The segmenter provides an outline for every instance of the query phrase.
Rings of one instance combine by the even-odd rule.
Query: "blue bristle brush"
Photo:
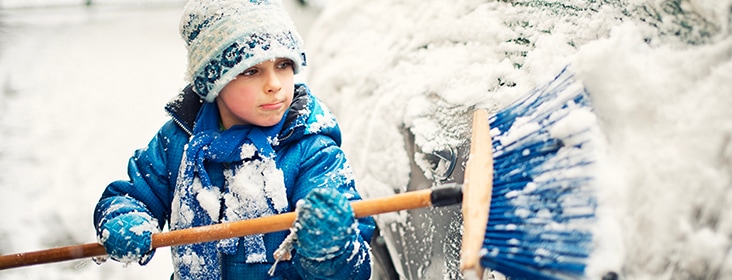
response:
[[[464,271],[475,269],[478,255],[480,266],[497,271],[513,279],[586,279],[585,271],[593,250],[593,228],[597,203],[594,181],[598,147],[601,137],[588,92],[567,67],[551,81],[489,117],[485,114],[475,114],[470,158],[466,170],[465,195],[463,203],[465,233],[463,238],[462,265]],[[490,143],[490,148],[483,146],[484,152],[478,151],[483,143]],[[492,174],[487,173],[485,165],[492,165]],[[482,210],[489,214],[476,217]],[[477,254],[474,248],[481,248]],[[475,186],[474,181],[481,181]]]

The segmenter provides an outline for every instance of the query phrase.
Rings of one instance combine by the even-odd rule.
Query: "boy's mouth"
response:
[[[279,101],[276,102],[268,103],[260,105],[259,107],[264,110],[277,110],[283,107],[285,102]]]

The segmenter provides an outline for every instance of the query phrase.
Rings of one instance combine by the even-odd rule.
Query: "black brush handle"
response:
[[[433,188],[431,193],[430,198],[432,206],[436,207],[449,206],[458,204],[462,203],[463,195],[463,190],[461,184],[453,183],[449,183]]]

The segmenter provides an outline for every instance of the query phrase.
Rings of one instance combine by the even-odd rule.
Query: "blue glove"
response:
[[[303,199],[297,210],[297,216],[294,226],[297,232],[297,238],[293,244],[297,254],[310,259],[330,259],[344,252],[357,237],[356,224],[353,211],[347,199],[338,191],[328,188],[319,188],[312,191]]]
[[[137,262],[144,266],[151,259],[154,252],[152,245],[152,234],[159,231],[149,215],[137,212],[130,212],[113,218],[101,226],[99,239],[112,259],[125,263]]]

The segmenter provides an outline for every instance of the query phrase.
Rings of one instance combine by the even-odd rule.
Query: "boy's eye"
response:
[[[257,73],[257,70],[253,68],[249,68],[251,69],[248,69],[239,74],[240,75],[245,76],[249,76],[253,75]]]
[[[287,59],[289,60],[284,60],[279,62],[277,66],[280,69],[290,68],[292,67],[294,63],[291,60]]]

